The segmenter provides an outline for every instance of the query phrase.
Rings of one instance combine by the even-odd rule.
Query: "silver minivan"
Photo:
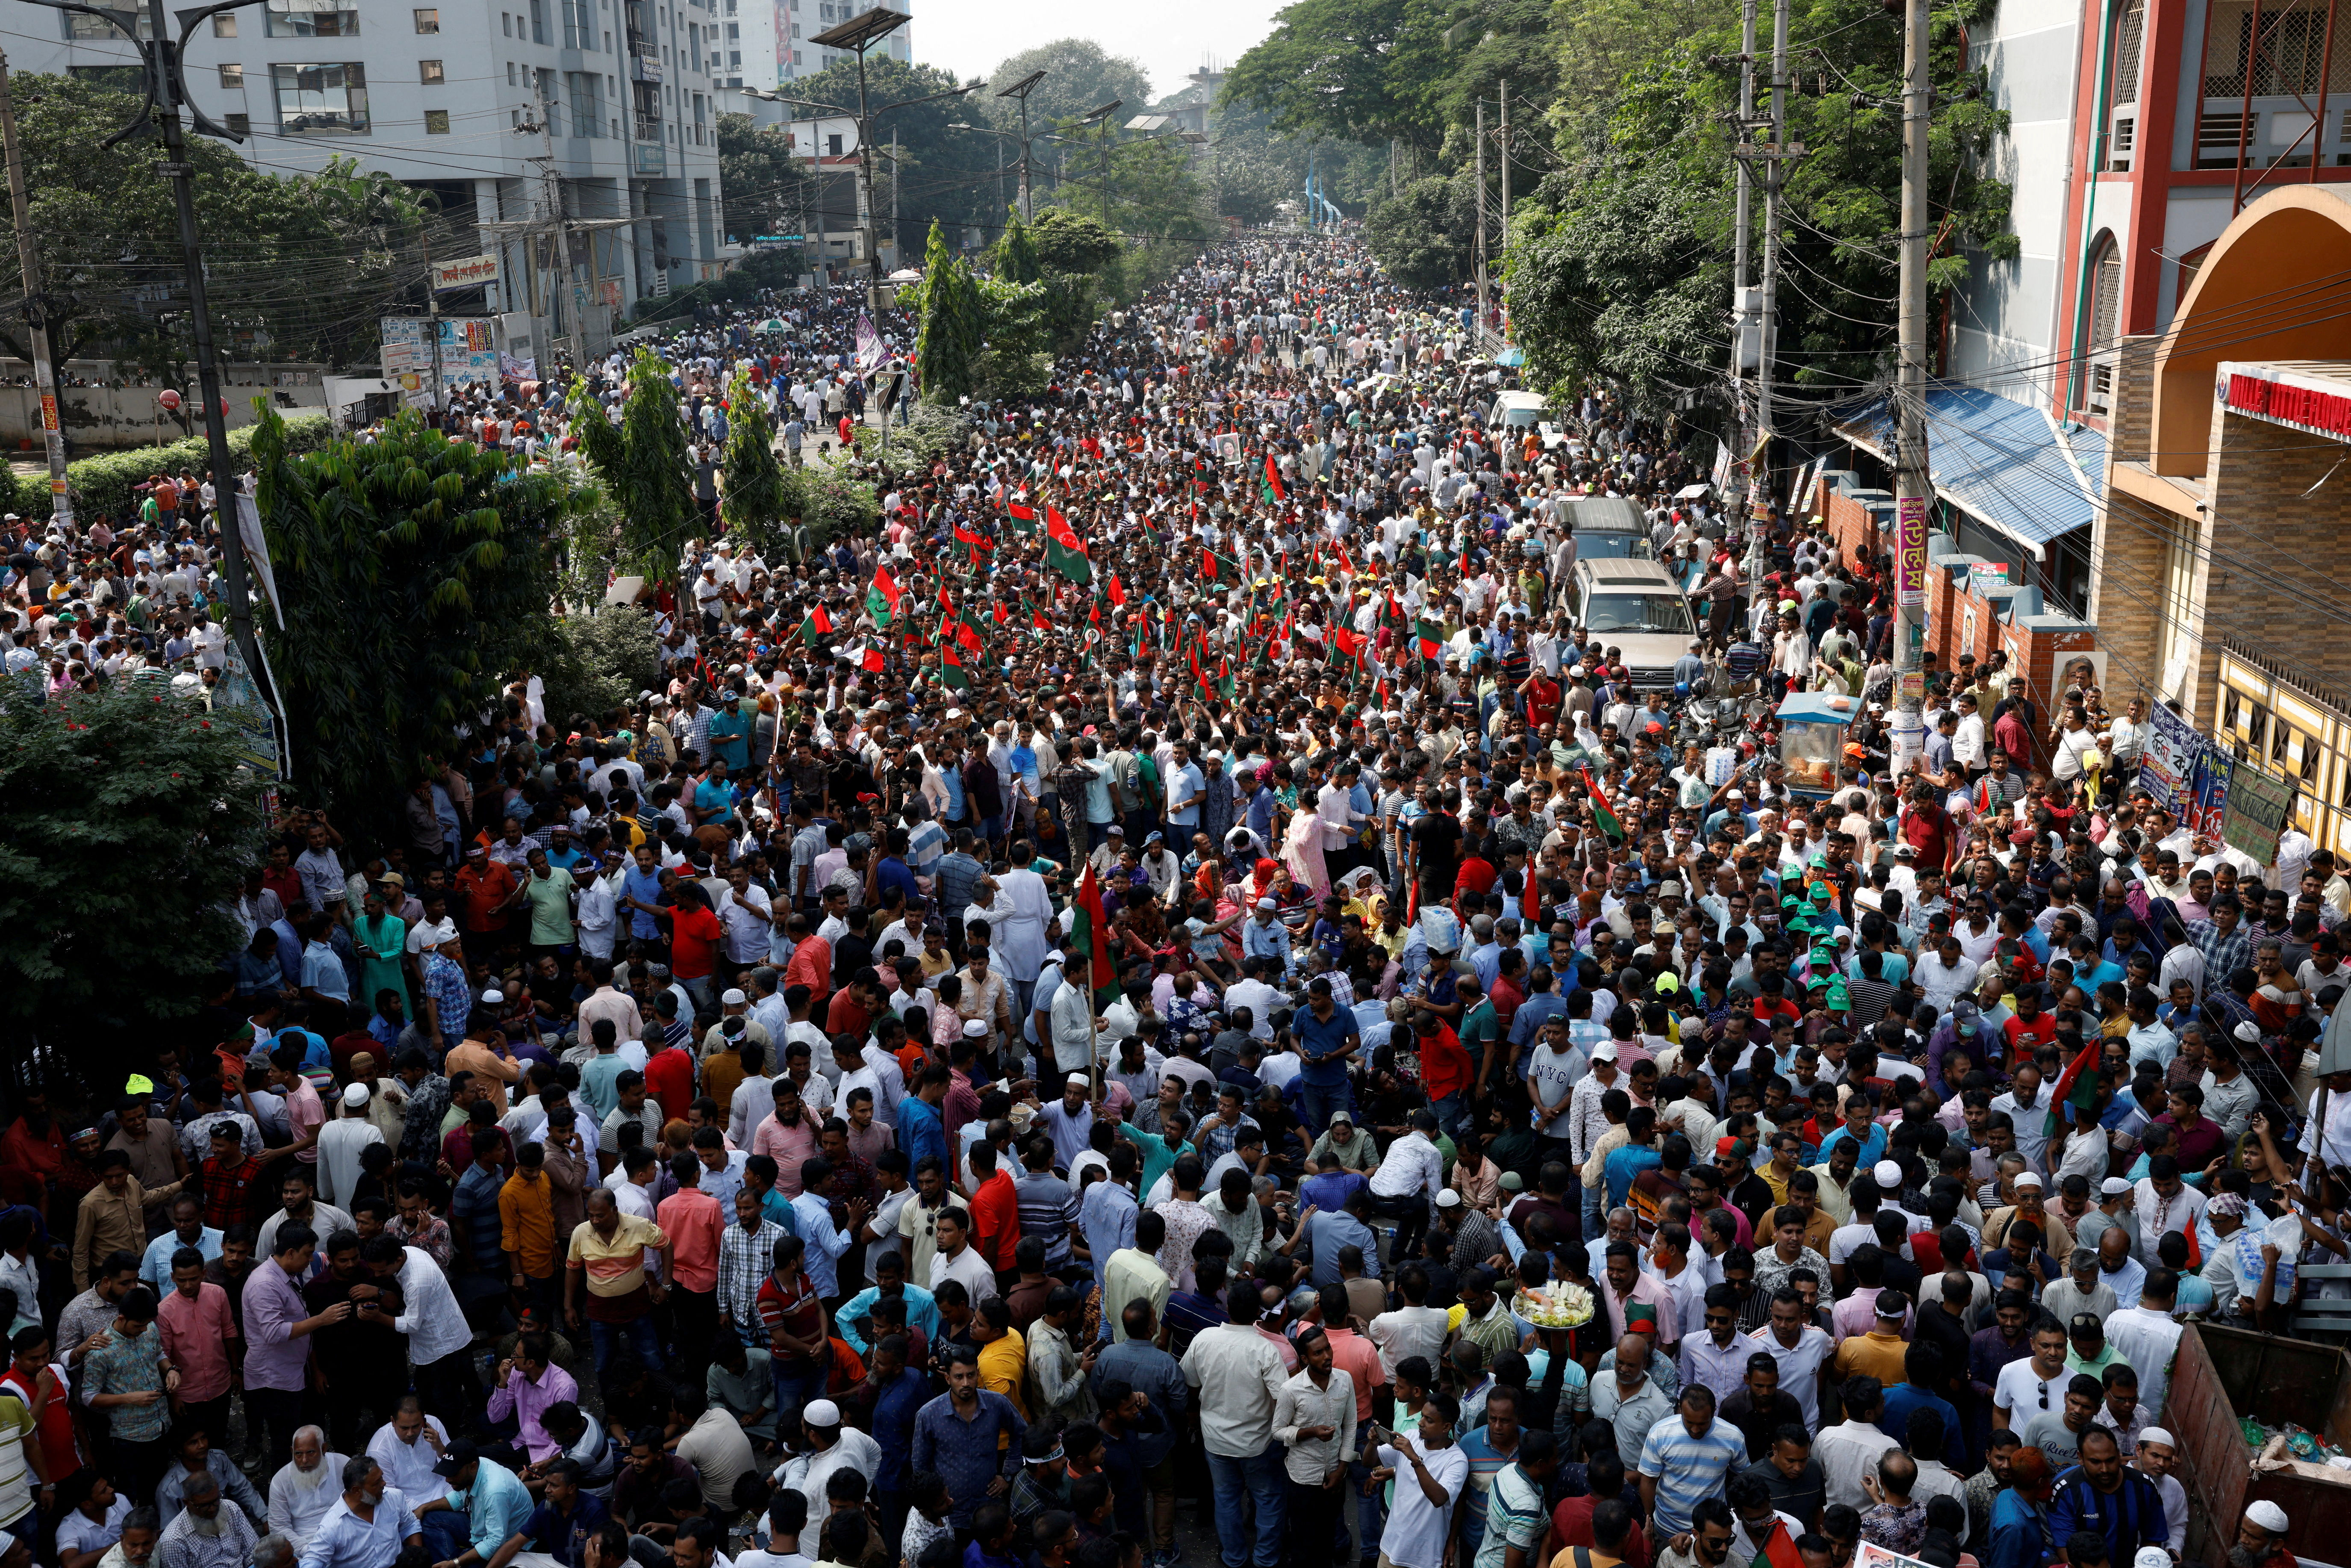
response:
[[[1666,568],[1655,561],[1636,559],[1582,558],[1575,563],[1571,584],[1570,607],[1586,643],[1594,642],[1621,649],[1625,664],[1640,686],[1671,686],[1673,667],[1698,634],[1687,598]]]

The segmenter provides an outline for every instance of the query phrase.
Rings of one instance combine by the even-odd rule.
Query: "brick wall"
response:
[[[1893,500],[1885,491],[1862,486],[1855,475],[1844,471],[1832,471],[1823,474],[1812,502],[1813,512],[1822,516],[1842,558],[1849,562],[1857,557],[1873,558],[1892,549]]]
[[[2342,443],[2221,410],[2215,416],[2210,477],[2212,499],[2202,538],[2212,560],[2205,598],[2199,691],[2208,710],[2216,684],[2220,636],[2231,633],[2313,681],[2340,688],[2351,685],[2351,643],[2340,622],[2342,548],[2351,516],[2351,467]]]

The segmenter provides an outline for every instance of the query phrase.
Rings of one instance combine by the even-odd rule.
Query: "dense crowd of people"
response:
[[[2351,885],[2323,852],[2265,868],[2182,828],[2128,768],[2145,730],[2074,688],[2047,730],[2021,677],[1970,664],[1932,682],[1928,752],[1896,770],[1870,713],[1825,790],[1797,792],[1769,748],[1692,730],[1698,701],[1813,688],[1884,702],[1889,573],[1778,510],[1750,525],[1714,509],[1687,430],[1595,392],[1533,427],[1496,417],[1510,380],[1459,311],[1396,287],[1345,240],[1224,245],[1105,319],[1046,393],[956,409],[952,439],[880,476],[879,531],[767,556],[716,528],[653,593],[663,681],[612,712],[553,713],[528,671],[442,767],[408,779],[404,842],[353,843],[315,806],[287,809],[234,903],[248,940],[224,960],[217,1047],[171,1051],[89,1104],[25,1077],[0,1151],[0,1291],[13,1303],[12,1368],[0,1380],[0,1568],[500,1568],[530,1552],[564,1568],[1168,1566],[1187,1506],[1228,1568],[1355,1561],[1385,1568],[1844,1568],[1866,1550],[1944,1568],[2172,1568],[2189,1528],[2165,1392],[2189,1322],[2283,1326],[2303,1262],[2351,1256],[2341,1204],[2351,1079],[2300,1082],[2339,976]],[[141,669],[218,670],[223,646],[201,487],[191,476],[110,528],[19,530],[0,635],[57,698]],[[799,301],[787,346],[715,321],[664,346],[697,440],[725,440],[726,372],[746,368],[796,461],[862,443],[856,298]],[[1704,630],[1661,683],[1579,621],[1575,500],[1631,500],[1647,554],[1685,567]],[[577,461],[569,408],[618,410],[631,365],[615,357],[586,391],[467,410],[453,432],[549,465]],[[2218,1527],[2231,1568],[2292,1568],[2289,1520],[2269,1502]]]

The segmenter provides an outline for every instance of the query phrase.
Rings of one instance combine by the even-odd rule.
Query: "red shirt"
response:
[[[1581,1545],[1592,1550],[1597,1547],[1592,1530],[1592,1514],[1598,1500],[1590,1495],[1562,1500],[1555,1508],[1552,1517],[1552,1532],[1547,1552]],[[1638,1528],[1628,1531],[1624,1545],[1625,1568],[1648,1568],[1651,1553],[1645,1531]]]
[[[695,1065],[693,1057],[681,1047],[672,1046],[653,1056],[643,1071],[647,1090],[661,1105],[664,1121],[684,1120],[694,1101]]]
[[[2003,1031],[2009,1045],[2011,1062],[2028,1059],[2040,1045],[2055,1043],[2056,1025],[2053,1013],[2043,1011],[2029,1021],[2019,1016],[2012,1016],[2003,1023]]]
[[[973,1225],[972,1244],[999,1274],[1014,1268],[1014,1253],[1021,1236],[1015,1187],[1009,1175],[1000,1167],[974,1193],[969,1208]]]
[[[1472,1064],[1455,1030],[1443,1026],[1436,1037],[1422,1037],[1420,1062],[1425,1088],[1432,1100],[1438,1100],[1467,1088],[1472,1076]]]
[[[1539,674],[1526,691],[1530,727],[1537,728],[1556,719],[1562,701],[1562,689],[1557,683]]]
[[[1918,852],[1918,860],[1921,866],[1940,871],[1948,862],[1950,819],[1939,805],[1930,803],[1907,807],[1902,818],[1902,839]]]
[[[282,904],[289,905],[295,902],[306,900],[298,873],[290,864],[284,868],[266,868],[261,875],[264,889],[277,894]]]
[[[486,860],[480,870],[469,865],[460,869],[455,880],[455,890],[464,902],[465,929],[480,934],[504,930],[507,917],[502,908],[517,886],[512,871],[503,862]]]
[[[1471,853],[1461,864],[1455,887],[1457,893],[1466,890],[1483,894],[1490,893],[1499,875],[1493,865],[1479,855]]]
[[[64,1374],[58,1373],[60,1386],[54,1392],[36,1427],[47,1472],[53,1479],[71,1475],[80,1463],[75,1433],[70,1400],[62,1385]],[[0,1375],[0,1385],[16,1393],[29,1413],[36,1404],[34,1382],[11,1367]]]
[[[852,1034],[863,1035],[871,1021],[865,1009],[858,1003],[852,991],[845,988],[832,995],[826,1013],[825,1030],[830,1035]]]
[[[724,935],[720,921],[707,906],[698,905],[691,909],[678,908],[673,915],[673,974],[681,980],[705,978],[714,974],[718,949]]]

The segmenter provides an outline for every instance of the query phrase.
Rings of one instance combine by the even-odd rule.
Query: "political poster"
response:
[[[2199,760],[2211,744],[2183,718],[2160,704],[2153,707],[2137,783],[2147,791],[2157,803],[2183,817],[2190,809]]]
[[[2278,839],[2291,811],[2296,791],[2295,785],[2244,765],[2234,769],[2226,791],[2222,836],[2225,842],[2250,857],[2256,864],[2266,867],[2275,863]]]

